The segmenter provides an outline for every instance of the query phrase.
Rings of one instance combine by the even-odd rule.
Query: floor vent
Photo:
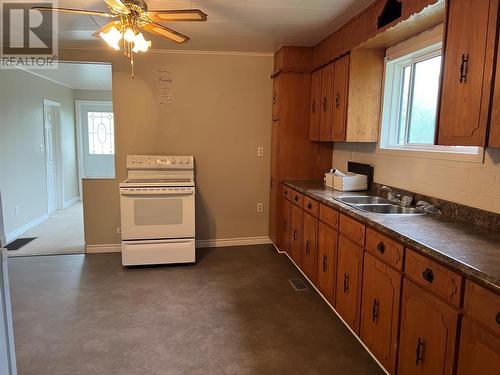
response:
[[[291,284],[295,291],[308,291],[309,289],[309,288],[306,283],[302,280],[298,278],[293,278],[295,279],[289,279],[290,284]]]

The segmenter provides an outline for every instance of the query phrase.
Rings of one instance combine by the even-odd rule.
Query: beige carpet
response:
[[[83,220],[83,209],[82,202],[80,201],[66,209],[55,211],[48,220],[23,234],[21,238],[32,237],[37,237],[35,240],[18,250],[8,252],[9,257],[23,256],[42,255],[67,254],[84,253],[85,246],[84,243]]]

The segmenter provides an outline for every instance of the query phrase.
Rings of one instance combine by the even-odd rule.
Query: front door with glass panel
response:
[[[83,178],[115,178],[114,149],[114,118],[112,102],[79,102],[77,106],[79,110],[79,117],[81,133],[81,173]]]

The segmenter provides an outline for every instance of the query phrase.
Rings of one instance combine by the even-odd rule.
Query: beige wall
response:
[[[78,196],[78,182],[77,178],[74,123],[74,107],[73,90],[20,70],[0,70],[0,188],[2,192],[5,227],[5,232],[10,233],[47,213],[47,203],[45,157],[45,152],[40,148],[44,143],[43,116],[43,100],[47,99],[61,103],[61,150],[63,159],[62,172],[64,186],[63,194],[66,201]],[[15,206],[20,207],[20,215],[15,215]]]
[[[64,60],[97,61],[113,61],[113,101],[115,116],[116,148],[116,180],[85,180],[83,184],[86,244],[106,244],[119,243],[120,237],[116,230],[120,225],[119,198],[118,183],[126,178],[126,154],[193,154],[196,162],[197,204],[197,239],[204,239],[268,236],[269,169],[270,165],[270,124],[272,83],[270,77],[273,64],[272,56],[161,53],[153,52],[137,56],[135,63],[135,79],[131,79],[129,62],[118,53],[114,54],[88,51],[61,51]],[[173,74],[173,88],[174,102],[167,104],[159,104],[156,91],[157,70],[170,70]],[[257,158],[257,148],[260,144],[265,147],[264,158]],[[264,213],[256,213],[257,202],[264,202]]]
[[[349,160],[373,165],[375,174],[374,178],[375,182],[392,186],[486,210],[500,213],[500,149],[487,150],[484,163],[444,160],[388,155],[377,150],[375,144],[349,144],[335,143],[333,157],[333,168],[346,169]]]

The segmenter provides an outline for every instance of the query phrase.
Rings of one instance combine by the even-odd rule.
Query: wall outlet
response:
[[[21,214],[21,208],[18,206],[16,206],[15,209],[15,215],[18,216]]]
[[[116,234],[121,234],[122,232],[122,231],[121,227],[117,227],[116,232],[118,233]]]
[[[258,146],[257,151],[258,158],[259,157],[263,157],[264,155],[264,147],[262,146]]]
[[[263,211],[263,203],[257,203],[257,211],[258,213],[262,213]]]

